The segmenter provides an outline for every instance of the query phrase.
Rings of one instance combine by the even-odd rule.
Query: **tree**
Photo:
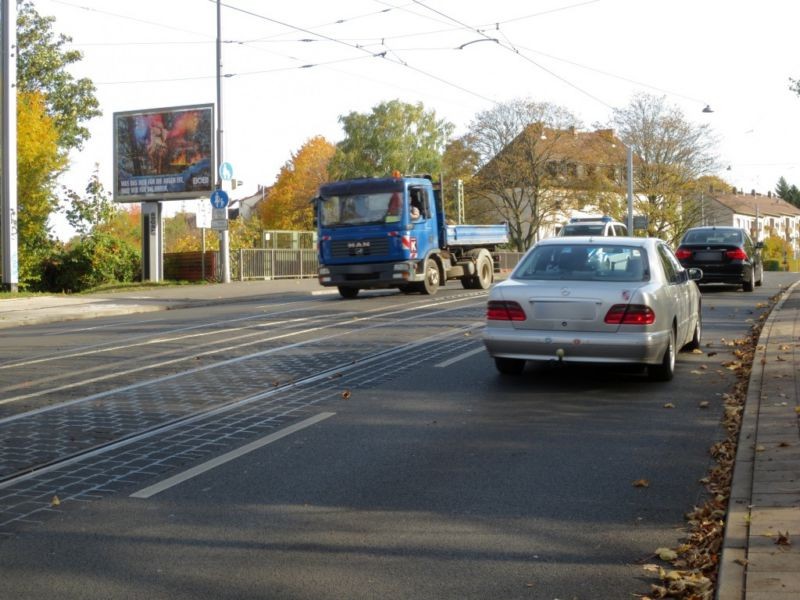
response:
[[[422,103],[410,104],[394,100],[383,102],[373,108],[370,114],[352,112],[338,118],[344,129],[345,137],[338,145],[330,166],[332,176],[337,179],[354,177],[387,176],[396,170],[404,174],[438,174],[441,169],[441,157],[446,141],[454,129],[454,125],[444,120],[437,119],[435,111],[426,111]]]
[[[784,177],[780,177],[775,190],[776,194],[782,199],[796,206],[800,206],[800,189],[799,191],[795,184],[790,186]]]
[[[538,103],[528,99],[521,99],[500,104],[476,115],[469,127],[469,137],[472,147],[477,153],[479,170],[467,187],[470,199],[467,208],[471,220],[484,220],[497,215],[508,223],[511,245],[518,251],[525,251],[534,241],[540,226],[566,207],[563,194],[554,193],[561,188],[557,166],[563,164],[563,156],[557,151],[562,137],[579,124],[576,118],[564,108],[548,103]]]
[[[686,230],[698,221],[701,203],[696,194],[695,182],[699,178],[716,170],[717,162],[712,150],[716,144],[708,124],[695,125],[688,122],[680,109],[666,104],[665,98],[644,94],[637,94],[627,107],[613,110],[612,123],[622,141],[633,149],[634,155],[633,183],[635,196],[645,196],[646,202],[636,202],[635,212],[648,216],[648,235],[672,241],[678,240]]]
[[[18,206],[19,282],[21,286],[37,288],[41,263],[48,254],[56,248],[56,242],[51,238],[48,226],[48,218],[58,205],[54,190],[56,176],[67,162],[64,156],[58,149],[58,134],[53,119],[47,114],[44,97],[40,92],[19,91],[17,101],[17,165],[18,169],[17,190]]]
[[[97,227],[106,223],[114,216],[119,209],[114,205],[111,196],[104,188],[99,176],[99,165],[95,164],[95,168],[85,189],[85,196],[83,197],[71,190],[64,188],[68,204],[65,210],[68,223],[81,235],[88,235]]]
[[[444,184],[444,198],[446,214],[455,216],[457,212],[458,181],[462,181],[462,186],[467,186],[478,169],[479,155],[473,147],[472,141],[469,135],[465,135],[447,143],[442,158],[441,172]]]
[[[321,136],[316,136],[306,142],[281,169],[275,184],[270,190],[266,200],[258,205],[258,214],[264,229],[287,230],[313,230],[313,210],[310,201],[316,194],[319,186],[330,179],[328,166],[336,150],[335,146]]]
[[[76,80],[69,72],[68,67],[82,59],[82,52],[64,49],[73,39],[63,34],[55,34],[53,30],[54,17],[43,17],[38,14],[31,0],[22,0],[18,2],[17,25],[17,85],[20,92],[39,92],[44,97],[48,113],[53,120],[58,134],[58,147],[64,151],[81,148],[89,133],[82,123],[102,113],[95,95],[95,88],[91,80],[84,78]]]
[[[800,80],[798,80],[790,78],[791,85],[790,85],[789,89],[795,92],[796,94],[800,95]]]
[[[68,165],[67,156],[70,149],[79,148],[89,134],[82,122],[100,114],[94,92],[94,87],[88,79],[75,80],[68,71],[69,66],[81,59],[81,52],[65,50],[64,46],[71,41],[67,36],[54,34],[52,27],[54,18],[39,16],[30,0],[18,1],[17,30],[17,89],[18,99],[17,122],[18,225],[20,286],[38,288],[43,286],[41,265],[47,256],[58,249],[58,244],[50,235],[47,218],[58,209],[55,186],[56,178]]]

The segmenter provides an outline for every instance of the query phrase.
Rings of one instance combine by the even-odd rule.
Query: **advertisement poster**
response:
[[[214,146],[214,123],[213,104],[114,113],[114,200],[118,202],[131,202],[145,200],[171,200],[203,197],[215,189]]]

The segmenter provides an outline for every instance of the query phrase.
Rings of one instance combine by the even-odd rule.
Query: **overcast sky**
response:
[[[800,187],[800,98],[789,90],[789,78],[800,78],[800,56],[796,40],[800,4],[782,0],[495,0],[486,3],[472,0],[227,0],[222,3],[224,159],[233,164],[235,178],[245,183],[232,194],[237,199],[273,182],[281,167],[311,136],[322,135],[335,144],[343,135],[337,118],[352,111],[367,113],[381,101],[394,99],[423,105],[456,125],[456,135],[463,133],[476,114],[498,103],[521,97],[561,105],[577,115],[587,128],[608,122],[613,108],[626,106],[637,91],[666,96],[692,122],[710,124],[719,140],[720,175],[735,186],[764,193],[774,189],[780,175]],[[82,190],[97,162],[105,186],[112,190],[112,116],[114,112],[216,102],[216,0],[34,0],[38,13],[56,17],[55,30],[70,35],[85,58],[73,68],[73,75],[93,79],[104,116],[89,123],[92,137],[81,153],[76,153],[62,182]],[[714,113],[701,112],[709,104]]]

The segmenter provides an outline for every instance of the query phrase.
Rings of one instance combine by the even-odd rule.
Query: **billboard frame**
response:
[[[206,197],[216,188],[216,161],[215,106],[211,103],[113,112],[113,200],[118,203],[196,199]],[[198,117],[200,121],[193,130],[187,117]],[[125,143],[121,138],[122,128],[127,133]],[[187,152],[192,152],[192,161],[188,161]]]

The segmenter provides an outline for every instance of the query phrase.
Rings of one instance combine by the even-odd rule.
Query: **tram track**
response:
[[[0,419],[0,482],[19,473],[31,473],[127,440],[136,440],[142,435],[150,436],[231,407],[269,398],[298,386],[316,382],[332,372],[342,373],[423,344],[431,336],[417,337],[420,332],[431,333],[431,323],[439,323],[437,335],[449,333],[455,326],[442,323],[446,315],[478,309],[474,295],[426,303],[426,315],[410,341],[397,343],[381,332],[387,330],[410,330],[409,322],[421,322],[419,311],[406,307],[387,313],[384,307],[380,314],[364,315],[346,314],[334,323],[297,332],[283,332],[272,340],[278,342],[294,335],[311,335],[308,339],[283,344],[146,380],[22,412]],[[365,341],[343,343],[343,339],[356,337]],[[218,348],[208,354],[226,354]],[[23,452],[30,460],[19,459]]]

